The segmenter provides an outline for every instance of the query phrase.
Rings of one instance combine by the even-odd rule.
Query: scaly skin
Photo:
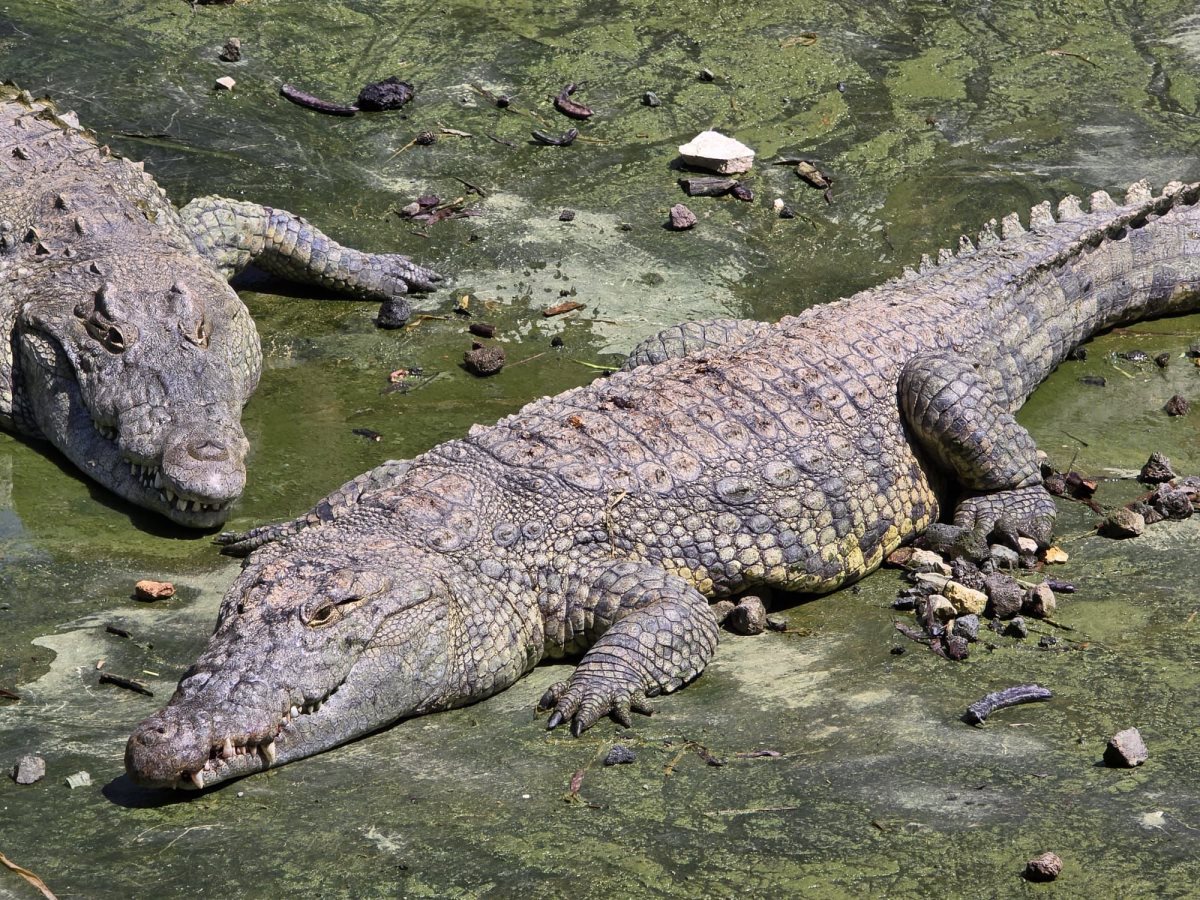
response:
[[[1074,346],[1098,331],[1130,320],[1195,310],[1200,294],[1200,185],[1171,185],[1156,198],[1139,183],[1119,208],[1106,194],[1093,195],[1089,214],[1067,197],[1055,222],[1047,203],[1033,209],[1028,232],[1010,215],[1001,241],[990,228],[973,244],[873,290],[765,326],[718,323],[669,329],[637,350],[647,362],[602,381],[536,402],[496,424],[354,479],[297,521],[221,536],[229,551],[253,553],[223,602],[215,634],[166,707],[137,727],[126,747],[126,770],[141,784],[200,787],[316,753],[404,718],[469,703],[506,688],[541,659],[585,652],[571,678],[546,693],[550,727],[569,721],[576,734],[607,714],[621,721],[700,673],[716,647],[717,625],[706,602],[761,585],[809,594],[829,591],[863,576],[947,509],[972,538],[1023,534],[1047,543],[1055,509],[1039,478],[1034,444],[1011,414]]]
[[[366,254],[343,248],[295,215],[252,204],[205,197],[177,212],[141,166],[115,158],[51,104],[4,85],[0,95],[0,428],[52,443],[84,473],[126,499],[189,527],[210,528],[221,524],[244,487],[247,444],[240,422],[241,410],[257,385],[262,359],[257,333],[246,308],[225,280],[252,263],[289,278],[362,298],[393,299],[411,287],[429,291],[439,277],[400,256]]]

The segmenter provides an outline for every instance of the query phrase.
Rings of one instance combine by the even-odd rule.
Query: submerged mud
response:
[[[1012,209],[1137,180],[1199,179],[1200,24],[1190,3],[942,5],[763,2],[720,12],[698,4],[451,4],[261,2],[214,6],[136,1],[73,5],[17,0],[0,9],[0,74],[61,101],[119,152],[144,160],[175,202],[216,192],[298,211],[347,244],[408,253],[455,278],[445,289],[416,301],[417,327],[379,332],[373,305],[272,294],[256,281],[244,292],[263,338],[266,372],[244,418],[252,446],[247,489],[231,527],[293,516],[345,480],[386,459],[408,457],[543,395],[589,381],[644,335],[676,320],[731,315],[770,319],[874,284]],[[1022,892],[1025,860],[1051,849],[1065,860],[1059,880],[1038,890],[1063,895],[1186,896],[1200,875],[1197,655],[1196,520],[1159,524],[1127,543],[1094,537],[1094,512],[1063,500],[1057,532],[1071,559],[1053,572],[1079,585],[1056,612],[1078,649],[1056,653],[1002,638],[955,666],[894,635],[890,605],[899,577],[882,571],[855,588],[785,609],[788,632],[727,638],[706,674],[628,730],[603,722],[578,740],[545,732],[534,703],[567,669],[548,665],[489,702],[408,722],[339,750],[194,796],[139,790],[122,775],[123,743],[134,724],[162,703],[204,642],[237,564],[218,557],[207,538],[174,530],[108,497],[36,445],[0,434],[0,686],[21,700],[0,699],[0,769],[31,752],[46,757],[48,777],[30,787],[0,780],[0,853],[40,875],[60,897],[254,895],[279,882],[298,895],[373,897],[799,896],[1007,896]],[[1185,353],[1200,335],[1200,316],[1140,325],[1093,341],[1086,361],[1063,364],[1020,414],[1056,465],[1100,478],[1099,503],[1122,504],[1140,492],[1130,478],[1156,449],[1181,473],[1200,473],[1198,413],[1169,418],[1161,407],[1174,394],[1197,399],[1200,371]],[[752,201],[689,198],[697,226],[679,234],[662,227],[680,192],[675,147],[712,127],[756,149]],[[333,120],[279,98],[281,83],[339,99],[392,74],[417,88],[405,109]],[[986,692],[1028,681],[1051,687],[1053,701],[998,712],[980,729],[959,719]],[[508,365],[482,381],[460,368],[471,320],[493,322]],[[1135,771],[1100,765],[1108,736],[1138,726],[1151,758]],[[430,192],[481,215],[413,224],[396,211]],[[830,202],[775,158],[803,157],[833,175]],[[584,123],[557,114],[552,97],[572,82],[594,114]],[[177,597],[151,605],[131,599],[141,577],[174,581]],[[104,669],[148,684],[153,699],[97,681]],[[529,132],[580,129],[570,147],[538,146]],[[18,875],[0,868],[0,896],[38,896]],[[599,761],[617,741],[637,752],[635,763],[605,769]],[[1171,354],[1167,368],[1114,356],[1131,350]],[[547,319],[541,309],[570,299],[585,309]],[[242,41],[239,63],[217,59],[231,36]],[[66,776],[89,770],[93,787],[68,789]],[[224,74],[238,81],[231,93],[211,89]],[[797,212],[780,220],[776,197]]]

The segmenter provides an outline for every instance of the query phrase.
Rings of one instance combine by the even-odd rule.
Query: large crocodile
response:
[[[140,724],[126,746],[126,770],[147,785],[198,788],[316,753],[400,719],[470,703],[507,688],[543,658],[584,653],[572,675],[542,698],[552,727],[569,722],[576,735],[606,714],[624,723],[648,698],[677,689],[701,672],[717,646],[718,628],[707,601],[760,585],[807,593],[828,592],[873,570],[889,552],[950,510],[965,539],[998,532],[1049,542],[1055,508],[1041,481],[1034,442],[1011,414],[1072,348],[1098,331],[1132,320],[1190,311],[1200,303],[1200,185],[1171,184],[1156,197],[1140,182],[1120,204],[1097,192],[1086,212],[1075,197],[1033,208],[1029,231],[1014,214],[959,249],[883,285],[770,325],[726,321],[671,329],[639,348],[631,371],[530,404],[514,415],[407,461],[386,464],[350,482],[298,520],[225,537],[232,550],[253,552],[222,604],[215,632],[166,707]]]
[[[296,215],[251,203],[204,196],[177,211],[141,165],[117,158],[51,103],[4,84],[0,93],[0,321],[0,428],[50,442],[85,473],[126,499],[191,527],[212,527],[223,522],[244,485],[247,443],[240,422],[242,408],[257,385],[261,364],[259,340],[249,313],[226,280],[253,262],[274,274],[359,297],[389,300],[413,288],[431,290],[439,277],[402,256],[363,253],[340,246]]]

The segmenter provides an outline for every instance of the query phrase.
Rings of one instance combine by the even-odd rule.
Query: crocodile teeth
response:
[[[275,741],[272,740],[259,746],[259,750],[263,758],[266,762],[268,766],[274,765],[276,760],[276,754]]]
[[[227,737],[223,746],[221,754],[222,758],[226,760],[233,758],[236,754],[236,749],[231,739]]]
[[[190,774],[189,778],[196,788],[200,790],[204,788],[203,770],[198,770]]]
[[[156,470],[154,474],[153,483],[154,488],[161,488],[162,484],[161,471]]]
[[[293,704],[290,709],[289,714],[289,718],[294,718],[301,714],[301,708],[297,705]]]
[[[175,503],[175,508],[180,511],[185,511],[187,507],[187,501],[182,498],[178,498]]]

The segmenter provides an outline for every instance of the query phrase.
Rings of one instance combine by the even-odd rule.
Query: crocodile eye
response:
[[[349,610],[361,603],[364,598],[356,596],[351,596],[338,600],[327,600],[319,602],[311,610],[306,606],[301,612],[301,618],[305,625],[315,628],[329,625],[341,620]]]
[[[304,623],[311,627],[318,627],[328,624],[333,617],[336,610],[336,605],[332,603],[326,603],[313,610],[308,616]]]

